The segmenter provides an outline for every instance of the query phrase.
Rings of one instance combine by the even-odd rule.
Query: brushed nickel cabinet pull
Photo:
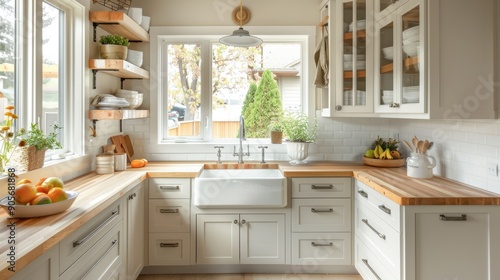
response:
[[[174,248],[179,247],[179,243],[177,242],[173,243],[160,243],[160,247],[162,248],[166,248],[166,247],[170,248]]]
[[[118,240],[113,240],[111,244],[111,247],[99,258],[97,262],[95,262],[93,266],[89,269],[81,279],[85,279],[87,276],[106,256],[118,243]]]
[[[379,205],[378,208],[387,214],[391,215],[389,214],[391,214],[391,209],[386,207],[386,206],[382,204],[383,205]]]
[[[161,185],[159,186],[160,190],[179,190],[180,188],[180,186],[178,185]]]
[[[311,245],[315,247],[326,246],[333,246],[333,243],[332,242],[326,243],[321,243],[311,242]]]
[[[244,218],[241,222],[242,224],[246,224],[246,220]]]
[[[377,234],[380,238],[385,240],[386,239],[386,235],[382,234],[377,230],[370,224],[369,223],[367,219],[362,219],[362,222],[366,224],[369,228]]]
[[[178,213],[179,211],[179,209],[160,209],[160,213]]]
[[[465,214],[460,215],[462,216],[456,217],[450,217],[443,214],[440,214],[440,220],[447,221],[467,221],[467,215]]]
[[[364,192],[366,191],[360,190],[358,192],[358,195],[359,193],[362,197],[367,198],[368,198],[368,193]]]
[[[235,219],[233,222],[234,224],[238,224],[238,220]]]
[[[378,280],[382,280],[381,279],[375,271],[369,264],[367,259],[362,259],[362,261],[368,268]]]
[[[93,230],[87,235],[83,238],[79,240],[74,241],[73,243],[73,247],[76,247],[81,245],[91,238],[95,233],[96,233],[102,228],[111,222],[119,213],[119,211],[117,210],[115,210],[111,212],[111,216]]]
[[[312,187],[310,188],[315,189],[333,189],[333,185],[329,184],[331,185],[312,185]]]
[[[332,208],[328,209],[323,209],[325,210],[319,209],[311,208],[311,212],[316,213],[326,213],[333,212],[333,209]]]

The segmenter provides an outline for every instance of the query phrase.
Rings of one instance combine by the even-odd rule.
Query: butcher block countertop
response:
[[[7,241],[9,234],[8,225],[13,221],[16,226],[15,232],[16,248],[16,269],[19,270],[41,255],[89,220],[122,197],[136,185],[147,178],[151,177],[194,178],[205,168],[280,168],[286,177],[354,177],[380,193],[401,205],[500,205],[500,195],[478,189],[447,179],[439,177],[424,180],[407,177],[405,168],[378,168],[370,167],[357,163],[341,163],[325,162],[311,163],[307,165],[293,166],[283,162],[267,164],[227,164],[179,163],[159,163],[150,163],[144,168],[130,169],[112,174],[98,175],[93,172],[64,183],[65,188],[79,192],[79,196],[69,210],[62,213],[40,218],[22,219],[10,219],[4,210],[0,210],[0,219],[4,225],[0,229],[0,279],[5,279],[12,276],[12,272],[8,271],[7,254],[10,245]]]

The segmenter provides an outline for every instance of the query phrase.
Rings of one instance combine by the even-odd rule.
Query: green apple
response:
[[[376,157],[374,155],[374,150],[370,149],[371,150],[367,150],[364,155],[364,156],[368,158],[372,158]]]

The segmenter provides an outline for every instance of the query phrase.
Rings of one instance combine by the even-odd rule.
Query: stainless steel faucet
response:
[[[236,151],[236,146],[234,146],[234,149],[233,156],[238,157],[238,162],[239,164],[243,164],[244,163],[243,158],[245,156],[250,156],[249,147],[249,145],[247,145],[247,151],[245,154],[243,151],[243,140],[246,140],[245,136],[244,117],[242,116],[240,116],[240,122],[239,141],[239,149],[237,154]]]

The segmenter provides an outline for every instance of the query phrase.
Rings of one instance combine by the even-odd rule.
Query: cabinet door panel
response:
[[[44,280],[51,280],[58,279],[59,273],[58,269],[59,255],[59,247],[57,243],[56,245],[42,255],[37,258],[28,265],[21,270],[16,271],[10,279],[13,280],[35,279]]]
[[[448,217],[462,217],[461,214],[466,214],[466,220],[462,221],[445,221],[440,219],[441,213],[417,213],[415,219],[416,249],[416,279],[422,280],[427,279],[489,279],[489,258],[490,252],[489,243],[490,238],[489,233],[491,225],[491,220],[488,213],[450,213],[444,214]]]
[[[240,233],[241,239],[240,243],[241,253],[240,251],[241,264],[285,264],[285,218],[283,214],[273,215],[269,214],[269,215],[262,214],[260,215],[241,215],[240,222]]]
[[[144,234],[145,206],[144,183],[140,183],[132,192],[129,192],[129,196],[126,196],[127,200],[127,267],[126,269],[127,273],[127,277],[134,279],[139,275],[144,265]]]
[[[197,215],[197,264],[239,264],[239,215]]]

